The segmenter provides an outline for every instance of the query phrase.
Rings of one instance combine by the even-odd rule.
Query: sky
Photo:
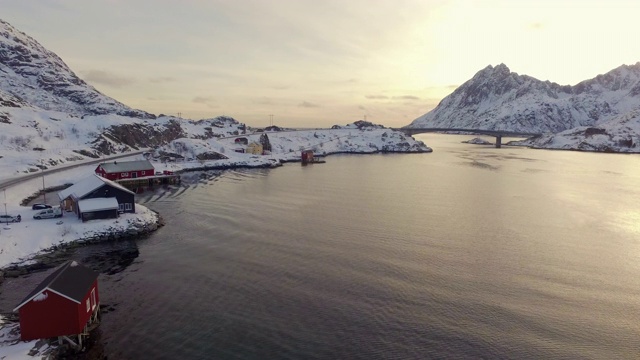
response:
[[[506,64],[512,71],[565,85],[572,85],[625,64],[640,62],[640,42],[631,40],[640,34],[637,24],[640,2],[608,0],[432,0],[157,0],[0,0],[0,17],[59,55],[76,74],[102,92],[130,106],[156,114],[179,115],[186,118],[197,119],[226,115],[253,126],[324,127],[363,119],[391,127],[404,126],[435,107],[439,101],[487,65]]]

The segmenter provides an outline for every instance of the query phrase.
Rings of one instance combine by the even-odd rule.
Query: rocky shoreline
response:
[[[123,229],[118,229],[114,227],[98,232],[94,233],[89,236],[66,243],[55,245],[39,252],[32,257],[21,262],[11,264],[0,269],[0,284],[6,278],[13,278],[23,276],[33,272],[43,271],[58,266],[68,259],[69,255],[73,253],[76,249],[89,245],[108,242],[130,241],[145,238],[165,224],[162,218],[157,212],[152,210],[157,216],[155,222],[149,223],[145,223],[130,221],[127,227]],[[127,258],[131,255],[125,253],[118,256]],[[121,261],[115,259],[116,264]]]

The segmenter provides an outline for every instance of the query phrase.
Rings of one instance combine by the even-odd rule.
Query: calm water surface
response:
[[[324,165],[289,164],[279,169],[230,171],[216,177],[191,175],[179,189],[143,195],[140,202],[162,214],[168,225],[137,245],[141,254],[121,273],[101,276],[101,301],[115,308],[103,316],[101,341],[110,359],[503,359],[637,359],[640,353],[640,156],[483,147],[459,143],[470,136],[429,135],[420,137],[435,150],[432,154],[352,156],[330,156]]]

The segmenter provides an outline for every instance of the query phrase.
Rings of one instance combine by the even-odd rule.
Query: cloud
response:
[[[393,99],[396,100],[420,100],[420,98],[416,96],[408,95],[405,95],[401,96],[394,96]]]
[[[364,106],[360,105],[358,107],[359,110],[367,111],[367,110]]]
[[[120,76],[106,71],[100,70],[90,70],[83,72],[85,82],[86,81],[92,83],[100,84],[118,88],[134,83],[134,79]]]
[[[161,83],[172,82],[176,81],[176,79],[172,77],[153,77],[155,78],[150,78],[149,81],[153,83]]]
[[[537,22],[533,23],[531,23],[527,26],[531,29],[535,30],[539,30],[543,28],[544,27],[543,23]]]
[[[218,107],[214,98],[210,97],[207,97],[197,96],[192,99],[192,102],[206,105],[210,108],[214,108]]]
[[[365,98],[370,99],[387,99],[390,97],[383,95],[365,95]]]
[[[310,108],[315,108],[320,107],[320,105],[312,103],[305,101],[304,101],[297,106],[301,107]]]

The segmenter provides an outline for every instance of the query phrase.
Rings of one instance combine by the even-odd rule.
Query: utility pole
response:
[[[46,203],[46,194],[45,189],[44,172],[44,168],[43,161],[41,158],[41,165],[42,183],[43,203],[47,204]]]
[[[269,115],[270,119],[270,126],[273,126],[273,116],[275,115],[271,114]]]
[[[178,112],[177,115],[180,119],[182,114],[181,112]]]
[[[46,193],[45,188],[44,173],[44,169],[40,169],[42,170],[42,175],[43,197],[43,203],[47,204],[46,203]]]
[[[364,116],[364,121],[366,121],[367,117],[366,113]]]
[[[8,216],[7,210],[6,193],[6,189],[3,189],[4,197],[4,201],[5,215]],[[8,224],[8,219],[10,218],[6,217],[6,222],[7,220],[6,224]]]

